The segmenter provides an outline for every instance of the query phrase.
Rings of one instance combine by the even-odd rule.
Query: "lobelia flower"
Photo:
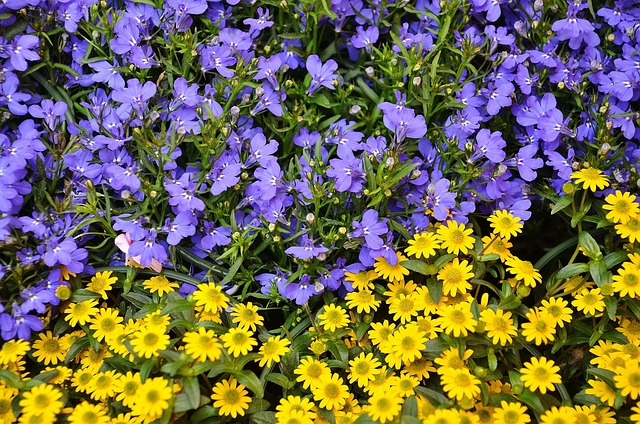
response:
[[[262,7],[258,7],[257,11],[258,15],[258,19],[252,18],[243,19],[243,23],[250,26],[249,32],[254,39],[263,29],[273,26],[274,22],[269,20],[270,17],[269,14],[270,13],[268,9],[263,9]]]
[[[439,221],[444,221],[449,216],[450,212],[456,205],[456,194],[449,191],[450,185],[450,181],[444,178],[439,178],[436,182],[428,185],[425,195],[425,207],[432,209],[434,218]]]
[[[335,73],[338,68],[337,63],[331,59],[324,64],[323,65],[318,55],[310,55],[307,59],[306,64],[306,68],[311,77],[311,81],[306,94],[311,95],[322,86],[323,86],[331,90],[335,90],[335,88],[332,84],[333,81],[338,79],[338,74]]]
[[[180,243],[183,238],[194,235],[196,230],[193,224],[194,219],[197,221],[191,211],[187,211],[178,213],[173,221],[167,218],[163,230],[167,232],[167,243],[174,246]]]
[[[315,131],[311,133],[309,131],[305,126],[299,130],[299,133],[293,136],[293,141],[295,145],[301,147],[305,150],[314,150],[317,143],[321,140],[321,136],[319,132]]]
[[[110,40],[110,47],[113,52],[120,55],[124,55],[130,51],[132,47],[140,45],[141,37],[140,31],[137,22],[134,20],[126,17],[115,24],[114,29],[115,37]]]
[[[167,0],[165,3],[165,8],[169,13],[174,12],[175,26],[179,31],[183,31],[192,26],[193,22],[191,15],[200,15],[206,11],[208,5],[206,0]]]
[[[140,117],[142,117],[146,108],[147,101],[155,96],[157,89],[156,85],[151,81],[147,81],[143,86],[138,79],[133,78],[126,81],[128,86],[113,90],[112,97],[113,100],[121,103],[131,105],[138,113]]]
[[[140,69],[149,69],[159,65],[159,62],[155,58],[155,54],[150,46],[133,46],[128,57],[128,61],[136,67]]]
[[[49,290],[37,287],[32,287],[21,292],[20,296],[26,300],[21,305],[22,312],[27,313],[33,310],[40,314],[44,313],[47,304],[54,300],[55,294]]]
[[[289,274],[282,271],[278,268],[275,269],[276,274],[269,273],[265,273],[254,276],[254,279],[260,283],[261,287],[261,294],[269,295],[273,293],[282,292],[285,286],[285,284],[289,276]]]
[[[263,167],[258,168],[255,170],[254,175],[257,180],[249,186],[256,189],[260,194],[262,200],[269,200],[276,196],[277,189],[283,188],[282,180],[283,173],[279,165],[275,160],[271,160]]]
[[[373,250],[380,249],[384,243],[380,236],[388,233],[387,219],[385,218],[379,221],[379,216],[377,211],[372,209],[366,209],[360,222],[356,221],[352,221],[352,224],[355,230],[347,235],[351,238],[355,238],[364,237],[366,246]]]
[[[44,328],[43,322],[37,317],[23,312],[16,302],[12,305],[13,317],[12,317],[5,313],[0,315],[0,327],[3,340],[10,340],[16,337],[23,340],[29,340],[32,331],[34,332],[38,332]]]
[[[362,162],[360,159],[354,157],[353,153],[348,152],[337,159],[331,159],[329,163],[330,167],[326,172],[326,175],[335,179],[335,189],[340,193],[347,191],[357,193],[362,190],[365,179]]]
[[[546,150],[545,149],[544,153],[548,158],[546,164],[552,166],[554,170],[558,172],[558,176],[562,179],[566,181],[570,180],[570,176],[573,171],[571,164],[574,158],[574,149],[570,148],[567,152],[567,158],[563,157],[559,152]]]
[[[486,88],[481,90],[481,92],[487,99],[486,109],[488,114],[493,116],[498,114],[503,107],[507,107],[512,105],[511,94],[515,92],[515,87],[509,82],[505,82],[505,83],[498,85],[491,83]]]
[[[413,109],[407,108],[401,109],[392,109],[383,115],[383,122],[386,128],[393,132],[395,136],[395,141],[399,143],[406,138],[418,139],[422,137],[426,134],[427,130],[425,118],[421,115],[416,115]]]
[[[250,154],[245,163],[245,167],[248,167],[257,162],[262,166],[266,166],[267,163],[275,159],[276,158],[272,155],[278,151],[278,142],[270,139],[268,144],[266,138],[263,134],[259,133],[252,138],[250,144]]]
[[[491,132],[487,129],[481,129],[476,136],[475,152],[474,153],[469,160],[469,162],[474,162],[483,156],[490,160],[493,163],[500,163],[505,159],[506,155],[504,149],[506,146],[506,142],[502,137],[502,132],[499,131]]]
[[[231,228],[223,226],[215,227],[215,223],[208,221],[204,221],[204,230],[205,234],[202,238],[199,243],[201,249],[206,251],[211,250],[217,246],[224,246],[228,245],[231,241],[230,237],[232,232]]]
[[[97,72],[91,76],[92,81],[104,83],[109,87],[115,89],[122,88],[125,86],[125,82],[118,69],[120,66],[117,60],[114,59],[113,65],[106,61],[101,61],[93,62],[88,64],[90,68]]]
[[[43,257],[45,264],[50,267],[60,264],[61,265],[68,265],[72,262],[71,253],[78,248],[76,243],[73,238],[67,237],[61,240],[58,238],[54,238],[46,242],[45,246],[40,246],[44,249]]]
[[[276,78],[276,72],[281,68],[282,64],[281,60],[278,56],[274,56],[267,58],[261,56],[258,61],[258,73],[252,78],[257,81],[266,79],[271,85],[274,90],[278,91],[280,88],[279,84]]]
[[[204,211],[205,207],[204,202],[196,196],[197,188],[196,181],[192,181],[193,174],[185,172],[179,180],[174,183],[169,183],[168,178],[164,188],[170,196],[169,203],[171,206],[175,206],[178,212]]]
[[[279,291],[286,299],[295,300],[296,304],[301,305],[307,302],[311,297],[320,293],[324,290],[324,286],[316,287],[316,285],[311,283],[311,277],[305,274],[301,277],[299,282],[293,283],[293,282],[286,285]]]
[[[32,96],[28,94],[19,92],[17,91],[19,87],[19,80],[15,75],[7,73],[5,81],[0,86],[0,106],[7,106],[12,114],[20,116],[26,115],[28,112],[28,107],[22,103],[29,101]]]
[[[578,49],[583,42],[589,46],[596,46],[601,42],[598,36],[595,32],[595,27],[587,20],[576,17],[579,11],[588,7],[587,3],[583,4],[579,2],[570,2],[568,9],[567,18],[559,20],[553,23],[551,29],[556,32],[559,40],[569,40],[569,46],[573,49]]]
[[[309,238],[308,234],[304,233],[301,237],[299,242],[301,246],[293,246],[286,249],[284,253],[291,255],[295,258],[305,260],[309,259],[316,258],[329,251],[322,243],[318,246],[315,245],[313,240]]]
[[[364,134],[360,132],[354,131],[352,129],[357,123],[353,121],[348,121],[344,118],[329,126],[329,133],[326,138],[326,144],[335,144],[338,146],[337,150],[338,156],[343,157],[349,155],[353,155],[353,152],[362,149],[360,141],[364,138]]]
[[[45,234],[47,230],[47,226],[45,224],[45,215],[43,211],[39,213],[34,211],[31,217],[20,217],[18,221],[22,224],[21,228],[23,232],[32,232],[36,238],[41,238]]]
[[[242,170],[242,165],[239,161],[238,153],[234,151],[225,151],[215,162],[212,171],[207,176],[208,179],[213,181],[210,191],[214,195],[218,195],[235,185],[240,181],[240,174]]]
[[[130,256],[129,253],[131,245],[134,243],[128,232],[117,236],[114,243],[125,255],[125,264],[133,266],[140,264],[141,256]],[[157,259],[153,258],[151,262],[148,266],[159,274],[162,270],[162,265]]]
[[[166,260],[168,256],[164,247],[160,244],[156,242],[157,233],[152,229],[142,240],[134,241],[130,244],[127,254],[134,260],[144,267],[152,267],[152,269],[157,270],[153,267],[154,263],[154,259],[157,263],[161,264]]]
[[[538,72],[533,74],[535,75],[530,76],[527,68],[523,65],[518,65],[517,69],[517,73],[514,80],[518,85],[519,88],[522,93],[527,95],[531,94],[532,88],[538,85],[537,83],[539,76]]]
[[[28,66],[27,61],[37,61],[40,57],[36,51],[40,41],[38,37],[34,35],[17,35],[12,41],[8,47],[9,59],[12,66],[19,71],[25,71]]]
[[[497,28],[493,25],[489,25],[485,27],[484,32],[490,42],[490,47],[489,54],[493,54],[499,45],[508,46],[514,44],[515,38],[512,34],[508,34],[507,29],[508,28],[502,27]]]
[[[29,108],[29,112],[32,117],[44,119],[46,125],[51,129],[55,128],[58,117],[63,116],[67,110],[67,104],[64,102],[54,102],[48,99],[43,99],[39,105],[31,105]]]
[[[513,158],[504,162],[505,165],[510,166],[515,166],[517,167],[521,177],[526,181],[532,181],[536,178],[537,174],[534,170],[540,168],[544,165],[544,161],[540,158],[534,158],[538,150],[537,145],[531,144],[521,148]]]
[[[379,33],[379,29],[375,26],[369,26],[366,30],[361,26],[356,27],[356,34],[351,37],[351,44],[355,47],[359,49],[363,48],[369,53],[372,49],[372,45],[378,41]]]
[[[254,116],[264,110],[269,110],[274,115],[279,117],[283,115],[283,109],[281,101],[286,100],[286,93],[283,91],[279,92],[274,90],[269,83],[265,84],[263,83],[262,87],[263,89],[263,93],[257,105],[251,110],[250,114]]]

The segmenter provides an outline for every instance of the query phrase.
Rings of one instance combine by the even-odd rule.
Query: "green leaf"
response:
[[[257,424],[272,424],[276,422],[277,422],[277,420],[275,416],[275,412],[269,411],[264,411],[262,412],[258,412],[251,415],[251,422],[253,422]]]
[[[246,370],[241,371],[232,373],[239,383],[240,383],[247,387],[257,398],[262,399],[264,396],[264,388],[262,383],[258,377],[252,371]]]
[[[121,296],[128,300],[135,306],[139,308],[143,308],[144,306],[149,305],[153,303],[150,297],[140,293],[130,292]]]
[[[400,265],[412,271],[419,273],[423,275],[431,275],[435,273],[434,270],[434,266],[418,260],[408,260],[400,262]],[[436,267],[435,271],[437,271]]]
[[[0,380],[4,381],[8,386],[19,389],[23,388],[24,384],[20,377],[12,372],[7,370],[0,370]]]
[[[489,369],[492,372],[496,370],[498,365],[497,358],[494,351],[492,349],[490,352],[489,350],[487,357]]]
[[[379,98],[375,91],[368,86],[366,82],[363,78],[359,78],[355,81],[361,91],[366,96],[373,102],[376,104],[380,103],[379,102]]]
[[[363,414],[365,415],[361,415],[354,423],[355,424],[378,424],[378,421],[374,421],[368,414]]]
[[[579,274],[589,272],[589,265],[585,263],[574,263],[564,266],[556,275],[556,279],[560,280],[572,277]]]
[[[332,107],[331,103],[328,98],[325,94],[320,94],[318,95],[309,97],[309,96],[306,97],[307,101],[311,103],[316,104],[322,107],[328,109]]]
[[[522,303],[520,299],[514,294],[511,294],[506,297],[502,299],[498,306],[499,309],[506,310],[510,310],[515,309],[521,305]]]
[[[167,306],[161,310],[161,315],[168,315],[177,312],[189,311],[193,310],[193,304],[185,299],[177,299],[175,300],[171,300]]]
[[[568,196],[563,196],[557,201],[551,210],[551,215],[553,215],[559,212],[569,206],[572,202],[572,197]]]
[[[618,302],[618,299],[614,297],[610,296],[606,296],[605,298],[604,296],[604,302],[606,306],[609,319],[614,320],[616,314]]]
[[[197,423],[214,416],[216,413],[216,409],[209,405],[205,405],[197,410],[194,414],[192,414],[189,420],[192,423]]]
[[[190,409],[197,409],[200,405],[200,387],[198,382],[198,378],[194,376],[195,377],[184,377],[182,380],[182,385],[183,391],[187,398],[189,402],[191,407]]]
[[[521,394],[516,397],[525,403],[534,411],[539,414],[543,414],[545,410],[545,406],[543,404],[541,400],[541,395],[535,394],[528,390],[524,389]]]
[[[640,320],[640,301],[639,301],[635,299],[626,299],[625,302],[626,306],[630,309],[637,319]]]
[[[278,373],[270,373],[266,375],[265,380],[271,382],[272,382],[286,389],[289,389],[291,388],[296,384],[290,380],[289,379],[289,378],[282,374]]]
[[[90,341],[88,337],[84,336],[86,337],[82,337],[74,342],[69,349],[65,358],[64,362],[67,364],[74,360],[78,354],[90,345]]]
[[[341,340],[337,342],[331,341],[327,341],[327,346],[328,350],[332,353],[335,359],[341,361],[345,364],[347,364],[349,359],[349,354],[348,349],[344,343]]]
[[[586,368],[586,372],[597,377],[606,383],[611,387],[616,387],[614,379],[615,373],[611,371],[598,368]]]
[[[428,289],[433,301],[437,304],[439,303],[442,296],[443,290],[443,281],[431,279],[429,279],[426,283]]]
[[[628,257],[628,253],[624,251],[617,251],[609,254],[605,255],[603,259],[606,265],[607,269],[610,269],[615,266],[626,261]]]
[[[590,273],[596,285],[599,287],[610,282],[612,278],[611,272],[607,270],[606,263],[601,259],[597,260],[591,260],[589,263]]]
[[[175,396],[173,412],[180,413],[191,410],[191,403],[188,398],[188,396],[184,393],[179,393],[179,394]]]
[[[227,274],[219,284],[219,285],[223,286],[231,281],[235,275],[238,271],[244,259],[242,255],[236,259],[236,260],[230,269],[229,269]]]
[[[404,403],[402,407],[402,415],[407,415],[415,417],[417,417],[418,413],[418,405],[417,400],[415,396],[411,396],[407,398],[406,398]]]
[[[140,370],[140,374],[142,382],[145,382],[147,378],[148,378],[156,364],[156,358],[152,357],[144,362],[141,367]]]
[[[579,235],[579,241],[580,245],[583,249],[587,256],[591,259],[600,259],[602,256],[599,245],[589,232],[583,230]]]

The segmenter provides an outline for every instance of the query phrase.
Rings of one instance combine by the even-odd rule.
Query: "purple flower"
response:
[[[324,290],[324,286],[320,285],[320,290],[318,290],[314,284],[311,284],[311,278],[305,274],[300,279],[300,283],[291,283],[285,286],[281,289],[281,293],[286,299],[295,300],[296,304],[301,305],[307,302],[311,297],[320,293]]]
[[[28,66],[27,61],[35,61],[39,59],[39,55],[36,51],[39,44],[39,38],[34,35],[17,35],[8,47],[9,56],[11,65],[18,71],[25,71]]]
[[[174,88],[172,93],[173,97],[169,108],[173,110],[177,109],[180,105],[185,105],[189,107],[194,107],[203,100],[198,94],[198,84],[193,84],[189,85],[186,79],[181,77],[174,80]]]
[[[487,102],[486,109],[489,114],[493,116],[498,114],[501,108],[511,106],[512,102],[510,95],[514,93],[515,87],[510,82],[506,82],[497,86],[492,83],[489,84],[487,88],[481,90],[482,94],[487,98]]]
[[[250,155],[245,164],[246,168],[247,167],[257,162],[262,166],[266,166],[269,161],[272,161],[276,158],[272,155],[277,152],[278,146],[278,142],[274,140],[271,140],[267,143],[266,137],[260,133],[254,136],[251,140],[250,147]]]
[[[71,255],[72,252],[77,249],[76,243],[70,236],[62,240],[56,239],[49,240],[44,247],[45,251],[43,257],[44,261],[47,266],[52,267],[58,264],[65,265],[70,264],[72,260]]]
[[[365,181],[362,162],[361,160],[354,157],[353,153],[349,152],[338,159],[331,159],[329,163],[331,167],[326,171],[326,175],[332,178],[335,178],[335,189],[340,193],[347,191],[357,193],[361,191]]]
[[[176,245],[184,238],[195,234],[195,227],[192,222],[194,218],[193,214],[189,211],[185,212],[180,212],[172,222],[168,217],[166,220],[164,230],[168,233],[167,238],[167,243],[170,245]]]
[[[353,152],[362,149],[360,142],[364,136],[364,134],[360,132],[351,129],[357,124],[353,121],[348,121],[345,119],[341,119],[329,127],[329,134],[326,139],[326,144],[334,144],[338,145],[337,151],[338,155],[343,158],[349,155],[353,155]]]
[[[23,217],[19,218],[19,221],[22,225],[22,231],[26,233],[27,232],[31,232],[38,238],[42,237],[45,233],[47,229],[44,223],[45,221],[45,213],[32,212],[32,217]]]
[[[416,115],[413,109],[407,108],[401,109],[392,109],[388,112],[384,114],[383,120],[385,127],[394,133],[396,142],[400,142],[406,138],[418,139],[422,137],[426,134],[427,130],[425,119],[422,115]]]
[[[113,91],[112,96],[113,100],[125,104],[131,105],[138,113],[141,118],[147,102],[148,101],[155,96],[157,89],[155,83],[147,81],[143,86],[138,79],[132,78],[127,81],[127,87],[120,88]]]
[[[200,245],[201,249],[206,251],[211,250],[217,246],[225,246],[231,242],[230,235],[231,237],[231,228],[223,226],[215,227],[214,222],[204,221],[204,227],[205,235],[200,241]]]
[[[24,313],[18,305],[14,303],[12,308],[13,312],[13,317],[12,317],[5,313],[0,315],[0,327],[2,331],[2,338],[5,340],[10,340],[17,336],[20,339],[25,340],[29,340],[32,331],[37,332],[44,328],[43,322],[35,316]]]
[[[161,265],[167,258],[168,256],[164,247],[156,242],[157,233],[154,231],[150,231],[146,237],[142,240],[133,242],[129,248],[128,255],[132,257],[139,257],[139,264],[143,266],[151,266],[153,259],[157,260]]]
[[[54,102],[48,99],[43,99],[40,105],[33,105],[29,107],[29,114],[35,118],[43,118],[47,126],[52,129],[56,127],[56,118],[64,115],[67,110],[67,104],[64,102]]]
[[[258,19],[252,18],[243,19],[243,23],[250,26],[249,32],[253,38],[261,31],[266,28],[273,26],[273,21],[270,21],[269,10],[260,7],[257,9],[258,15]]]
[[[263,92],[257,105],[251,110],[250,114],[253,116],[264,110],[269,110],[274,115],[279,117],[283,115],[283,110],[281,100],[286,100],[286,95],[284,91],[274,91],[270,84],[263,84],[262,88]]]
[[[355,230],[347,235],[351,238],[364,237],[367,247],[374,250],[379,249],[383,246],[384,242],[380,236],[385,234],[388,232],[387,219],[385,218],[379,221],[379,216],[377,211],[372,209],[366,209],[360,222],[356,221],[352,221],[352,224]]]
[[[267,163],[265,167],[261,167],[256,169],[254,174],[257,180],[249,186],[258,190],[261,196],[262,200],[269,200],[276,196],[276,193],[279,188],[283,187],[282,181],[283,173],[278,163],[274,160]]]
[[[433,183],[428,186],[425,198],[425,206],[433,210],[433,217],[439,221],[444,221],[449,216],[450,212],[456,205],[456,194],[449,192],[450,184],[449,180],[441,178],[434,185]]]
[[[280,88],[279,84],[276,78],[276,73],[280,68],[282,66],[282,62],[278,56],[273,56],[267,59],[267,58],[261,56],[258,61],[258,73],[254,76],[253,80],[259,81],[265,79],[269,82],[274,90],[278,91]]]
[[[289,276],[289,274],[282,271],[278,268],[275,269],[276,274],[269,273],[265,273],[254,276],[255,280],[259,282],[261,286],[261,293],[265,295],[269,295],[275,293],[282,292],[285,287],[285,284]]]
[[[216,161],[211,172],[208,176],[209,179],[213,181],[211,188],[211,194],[218,195],[225,191],[236,184],[240,181],[240,175],[242,168],[242,164],[239,163],[238,152],[226,151]]]
[[[21,306],[22,313],[27,313],[33,310],[40,314],[44,313],[47,304],[54,300],[55,296],[50,290],[36,287],[31,287],[20,294],[21,297],[25,299]]]
[[[26,115],[29,109],[23,103],[31,99],[31,95],[17,91],[19,87],[19,80],[15,75],[6,73],[6,80],[0,86],[0,105],[4,105],[8,106],[10,112],[19,116]]]
[[[337,63],[331,59],[324,64],[320,60],[319,56],[314,54],[308,57],[306,63],[306,68],[311,76],[311,82],[307,92],[308,95],[312,95],[317,89],[323,86],[332,90],[336,90],[332,83],[333,81],[338,79],[338,74],[335,73],[338,68]]]
[[[97,72],[91,76],[92,81],[97,82],[106,83],[108,87],[115,89],[123,88],[125,86],[125,82],[119,71],[118,72],[119,63],[114,59],[113,65],[106,61],[100,61],[89,63],[89,67],[90,67]]]
[[[526,181],[532,181],[536,178],[537,174],[534,170],[540,168],[544,165],[544,161],[540,158],[534,158],[538,149],[537,145],[531,144],[521,148],[512,160],[510,159],[504,162],[508,166],[515,166],[517,167],[521,177]]]
[[[129,52],[133,47],[139,45],[141,37],[137,22],[135,20],[128,18],[124,18],[115,24],[114,31],[116,36],[110,42],[111,49],[114,53],[122,55]]]
[[[378,28],[374,26],[369,26],[366,30],[361,26],[356,27],[356,34],[351,37],[351,42],[353,46],[359,49],[363,48],[367,51],[370,52],[374,43],[377,42],[379,36],[379,32]]]
[[[313,240],[309,239],[308,235],[306,233],[301,236],[300,246],[296,246],[290,247],[284,251],[285,253],[291,255],[295,258],[305,260],[317,257],[319,257],[330,250],[322,244],[318,246],[315,245]]]
[[[476,140],[475,151],[469,160],[469,162],[474,162],[478,159],[483,156],[490,160],[493,163],[499,163],[503,161],[506,155],[504,149],[506,146],[506,142],[502,137],[502,133],[498,131],[492,133],[487,129],[481,129],[476,136]]]

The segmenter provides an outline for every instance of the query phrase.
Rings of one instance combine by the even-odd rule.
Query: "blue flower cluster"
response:
[[[398,242],[440,220],[466,223],[471,213],[507,209],[524,220],[530,219],[534,185],[542,172],[559,194],[572,171],[586,162],[602,164],[618,188],[637,186],[640,150],[640,7],[633,0],[615,0],[590,9],[587,1],[474,0],[445,2],[418,0],[412,6],[396,1],[332,0],[325,10],[316,10],[310,2],[282,3],[280,11],[241,0],[169,0],[162,2],[116,2],[92,0],[7,0],[0,4],[0,249],[1,301],[0,329],[3,339],[26,338],[43,324],[34,315],[59,302],[56,291],[75,275],[93,271],[91,266],[122,264],[125,259],[112,244],[117,235],[126,235],[128,255],[146,267],[155,263],[178,269],[175,245],[222,265],[229,262],[225,248],[242,255],[249,239],[267,241],[248,269],[270,268],[255,277],[265,294],[276,292],[301,304],[325,290],[351,291],[343,274],[365,269],[381,256],[394,265]],[[205,274],[188,267],[199,278]]]

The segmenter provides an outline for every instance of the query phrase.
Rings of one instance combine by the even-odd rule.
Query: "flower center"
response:
[[[232,405],[234,405],[238,403],[240,399],[239,393],[235,390],[228,390],[225,394],[224,398],[226,403]]]
[[[339,397],[340,393],[340,387],[335,383],[330,383],[325,386],[324,391],[326,397],[332,399]]]
[[[144,344],[149,347],[153,347],[154,346],[158,343],[159,339],[158,335],[154,333],[148,333],[144,336],[143,340]]]

